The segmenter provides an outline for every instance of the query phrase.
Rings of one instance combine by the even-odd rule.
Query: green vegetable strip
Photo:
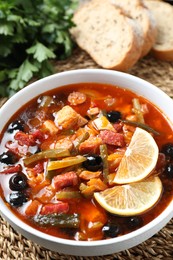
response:
[[[107,183],[108,183],[108,176],[109,172],[108,163],[107,157],[108,159],[107,147],[104,143],[103,145],[100,145],[100,155],[103,161],[103,172],[104,182]]]
[[[48,169],[45,173],[45,178],[48,180],[52,180],[54,176],[56,176],[58,174],[56,170],[54,170],[48,171]]]
[[[144,120],[143,114],[141,110],[141,106],[138,99],[136,98],[135,98],[132,100],[133,104],[133,111],[137,117],[137,121],[144,124],[145,121]]]
[[[80,144],[89,138],[89,134],[90,133],[86,132],[85,133],[80,135],[77,139],[77,141],[76,139],[74,143],[75,149],[78,149]]]
[[[77,198],[81,198],[80,192],[78,191],[60,191],[56,193],[56,198],[59,200],[70,199]]]
[[[69,214],[61,213],[63,214],[52,213],[54,214],[43,215],[39,215],[34,218],[34,222],[42,226],[54,226],[62,228],[78,228],[80,224],[80,221],[79,214]]]
[[[133,121],[127,120],[121,120],[122,123],[123,121],[123,123],[138,127],[142,128],[143,129],[156,135],[160,135],[161,134],[152,128],[148,126],[148,125]]]
[[[43,159],[52,159],[60,157],[65,157],[70,155],[70,152],[68,150],[62,149],[49,149],[51,150],[47,150],[31,155],[31,156],[24,159],[24,163],[26,167],[27,166],[30,164]]]
[[[85,161],[86,159],[86,157],[79,155],[78,156],[65,158],[61,160],[54,161],[50,161],[48,164],[47,170],[50,171],[50,170],[54,170],[63,168],[79,164]]]

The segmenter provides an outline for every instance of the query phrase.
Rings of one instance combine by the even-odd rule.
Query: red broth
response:
[[[96,240],[119,236],[130,232],[145,225],[155,218],[163,211],[173,198],[173,151],[173,133],[173,129],[170,123],[161,111],[151,103],[142,97],[122,88],[105,84],[89,83],[83,83],[72,85],[64,86],[52,91],[47,92],[32,100],[20,109],[10,120],[1,134],[0,157],[0,195],[14,214],[29,225],[45,233],[58,237],[77,240]],[[108,118],[109,113],[113,118],[113,122],[109,122],[114,128],[116,133],[124,137],[117,143],[107,144],[109,154],[118,152],[123,154],[129,144],[136,127],[123,122],[123,120],[137,121],[133,108],[133,101],[134,97],[139,101],[146,125],[157,131],[159,135],[152,134],[160,150],[157,166],[155,170],[161,179],[163,186],[163,192],[159,202],[146,212],[140,215],[127,217],[113,215],[109,213],[98,204],[93,197],[93,193],[111,187],[111,181],[105,184],[102,175],[102,169],[98,167],[99,161],[93,166],[85,169],[82,163],[67,166],[54,170],[47,170],[48,162],[57,159],[45,157],[39,159],[38,155],[48,150],[63,149],[70,151],[68,156],[89,155],[99,156],[99,147],[101,143],[98,130],[93,127],[92,121],[101,114]],[[57,214],[63,222],[62,226],[48,223],[52,216],[52,222]],[[59,123],[55,122],[57,112],[61,111],[66,105],[68,110],[58,116]],[[109,173],[116,173],[118,166],[109,165]],[[38,159],[29,163],[25,158],[34,158]],[[65,155],[60,155],[58,161],[62,160]],[[98,186],[93,188],[96,181]],[[112,114],[112,110],[117,112]]]

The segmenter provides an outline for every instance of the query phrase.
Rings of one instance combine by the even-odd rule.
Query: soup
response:
[[[63,238],[88,241],[106,239],[126,234],[147,224],[160,214],[172,200],[173,194],[173,165],[172,161],[173,155],[173,129],[169,122],[159,109],[142,97],[120,87],[103,84],[91,83],[81,83],[60,87],[53,91],[49,91],[32,100],[20,109],[10,120],[1,134],[0,157],[0,193],[6,204],[20,219],[36,229],[51,235]],[[117,182],[117,177],[129,147],[132,147],[132,143],[137,132],[142,133],[150,139],[156,151],[155,160],[151,170],[139,179],[140,171],[137,177],[133,177]],[[144,183],[151,180],[161,181],[160,192],[152,205],[148,204],[146,208],[142,206],[137,211],[129,210],[127,205],[129,197],[127,197],[125,206],[114,204],[114,194],[111,198],[111,191],[116,189]],[[105,191],[109,194],[113,203],[106,202]],[[148,144],[144,144],[142,149],[146,149]],[[122,211],[116,211],[119,205]],[[143,139],[138,141],[142,143]]]

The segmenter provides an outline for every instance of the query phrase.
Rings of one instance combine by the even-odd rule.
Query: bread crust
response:
[[[142,47],[142,40],[138,28],[133,20],[126,16],[124,14],[120,9],[114,6],[108,2],[106,3],[95,1],[90,2],[81,6],[76,13],[73,20],[76,25],[71,31],[71,33],[78,45],[90,55],[95,61],[98,64],[102,67],[108,69],[114,69],[124,71],[126,71],[132,67],[138,60],[141,55]]]
[[[150,9],[153,14],[156,21],[156,24],[158,28],[158,32],[157,36],[156,41],[152,48],[152,54],[157,58],[161,60],[168,61],[173,61],[173,33],[172,29],[173,15],[173,6],[167,3],[161,1],[155,0],[145,0],[144,2],[146,6]]]
[[[159,59],[163,61],[173,61],[173,48],[169,50],[163,50],[165,51],[155,49],[153,48],[151,52],[155,58]]]
[[[145,6],[143,0],[105,0],[121,8],[127,16],[131,17],[139,25],[143,39],[143,46],[141,54],[141,58],[148,54],[156,40],[157,30],[156,24],[153,16],[149,9]],[[106,1],[104,0],[100,0],[104,2]],[[94,0],[97,1],[101,1],[99,0]]]

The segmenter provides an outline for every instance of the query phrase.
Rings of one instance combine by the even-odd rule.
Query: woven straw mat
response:
[[[161,259],[173,260],[173,219],[158,233],[151,238],[136,247],[121,252],[106,256],[88,257],[84,257],[70,256],[53,252],[46,249],[26,239],[12,229],[12,228],[6,221],[1,218],[0,221],[0,260],[10,260],[14,259],[21,260],[38,260],[42,259],[49,260],[53,259],[60,260],[99,260],[103,259],[110,260],[132,260],[134,259],[139,260],[150,259],[154,260]],[[165,92],[171,97],[173,98],[173,63],[158,61],[149,55],[138,62],[129,72],[129,73],[142,78],[154,84]],[[99,68],[89,56],[83,51],[76,49],[71,57],[64,61],[57,61],[54,68],[59,72],[68,70],[86,68]],[[5,101],[5,99],[1,99],[1,106]]]

